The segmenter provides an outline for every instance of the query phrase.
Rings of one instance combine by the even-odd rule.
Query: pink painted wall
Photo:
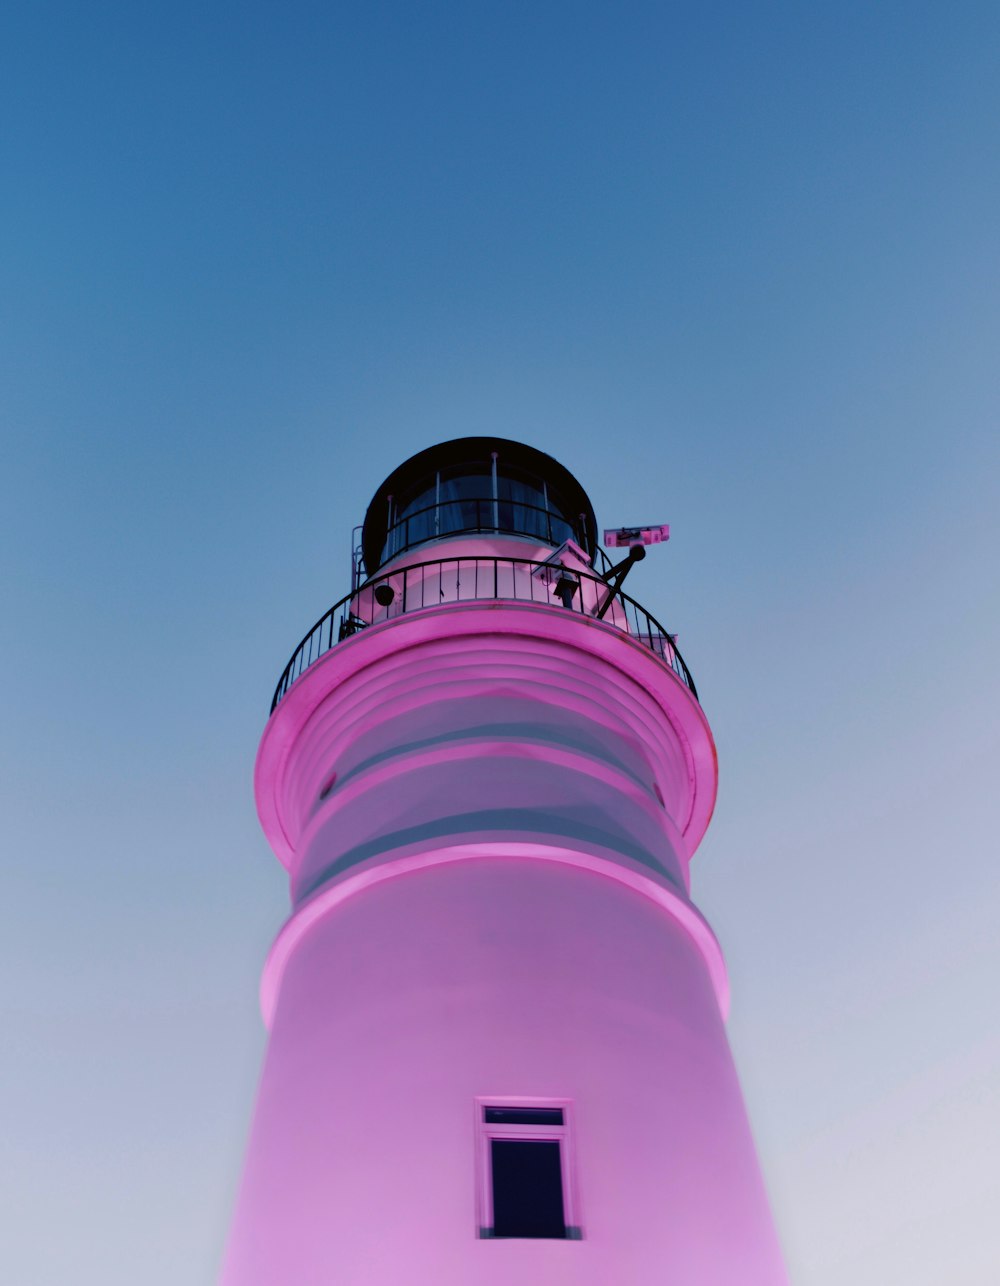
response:
[[[683,1286],[780,1286],[785,1278],[723,1025],[728,986],[716,941],[688,897],[688,865],[715,805],[716,765],[710,730],[695,699],[662,663],[618,629],[553,607],[491,603],[445,605],[376,625],[340,644],[295,683],[264,730],[255,784],[262,825],[289,872],[294,911],[266,966],[261,997],[271,1034],[224,1272],[224,1286],[435,1283],[679,1283]],[[476,1101],[486,1097],[567,1100],[572,1119],[579,1241],[479,1239]]]
[[[449,1284],[534,1282],[770,1285],[785,1280],[717,1002],[701,956],[684,930],[640,894],[591,872],[521,859],[484,859],[434,867],[382,883],[346,901],[307,932],[288,963],[273,1027],[224,1283],[240,1284],[348,1282]],[[581,1242],[477,1240],[474,1099],[490,1095],[569,1098],[574,1106]]]

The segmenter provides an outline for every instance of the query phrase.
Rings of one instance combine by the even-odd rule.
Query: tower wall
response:
[[[697,700],[655,656],[612,624],[536,603],[447,603],[376,623],[333,648],[292,686],[267,726],[257,761],[256,790],[263,827],[289,872],[294,910],[269,957],[261,992],[270,1039],[223,1280],[226,1286],[435,1283],[681,1283],[685,1286],[777,1286],[785,1280],[723,1025],[728,990],[718,945],[688,897],[688,864],[711,816],[716,790],[715,746]],[[484,1239],[479,1105],[492,1098],[566,1103],[572,1145],[568,1181],[577,1240]]]
[[[226,1286],[317,1286],[330,1282],[426,1286],[685,1283],[695,1286],[773,1286],[784,1278],[715,992],[702,951],[684,927],[645,895],[606,875],[557,861],[504,854],[499,850],[416,869],[359,890],[318,917],[299,940],[286,963],[275,1010],[225,1280]],[[475,1104],[492,1096],[571,1103],[573,1205],[582,1240],[482,1240]]]

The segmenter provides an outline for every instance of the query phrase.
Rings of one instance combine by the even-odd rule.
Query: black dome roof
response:
[[[536,448],[501,437],[465,437],[444,442],[421,451],[396,468],[378,488],[366,512],[362,534],[362,550],[367,574],[372,575],[379,567],[389,522],[389,498],[394,497],[398,502],[437,470],[477,461],[489,461],[495,451],[502,471],[504,462],[543,479],[552,492],[559,497],[559,505],[565,517],[575,519],[582,514],[589,553],[596,541],[596,520],[589,497],[574,476],[556,460]]]

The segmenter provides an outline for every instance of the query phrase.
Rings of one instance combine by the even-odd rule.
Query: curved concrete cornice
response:
[[[654,761],[662,760],[662,776],[673,781],[682,762],[681,798],[671,799],[669,811],[690,858],[710,821],[718,787],[714,740],[701,707],[685,686],[648,649],[616,627],[553,607],[492,601],[429,608],[373,626],[335,646],[293,685],[265,727],[255,766],[255,792],[261,825],[281,862],[290,869],[305,820],[314,812],[307,795],[320,787],[306,774],[289,772],[290,764],[311,741],[324,740],[324,755],[306,757],[329,763],[360,728],[380,707],[398,717],[406,708],[461,696],[482,681],[528,692],[584,714],[596,724],[627,728]]]

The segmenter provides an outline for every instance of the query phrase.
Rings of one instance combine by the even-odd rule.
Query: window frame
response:
[[[493,1186],[491,1141],[495,1139],[511,1141],[556,1141],[559,1148],[565,1234],[564,1238],[541,1238],[537,1240],[581,1240],[583,1236],[576,1180],[575,1136],[571,1100],[561,1098],[536,1098],[500,1096],[479,1096],[475,1099],[476,1129],[475,1141],[477,1234],[480,1239],[525,1240],[530,1238],[505,1237],[497,1239],[494,1232]],[[562,1124],[522,1124],[488,1123],[485,1118],[487,1109],[516,1110],[558,1110],[562,1112]]]

